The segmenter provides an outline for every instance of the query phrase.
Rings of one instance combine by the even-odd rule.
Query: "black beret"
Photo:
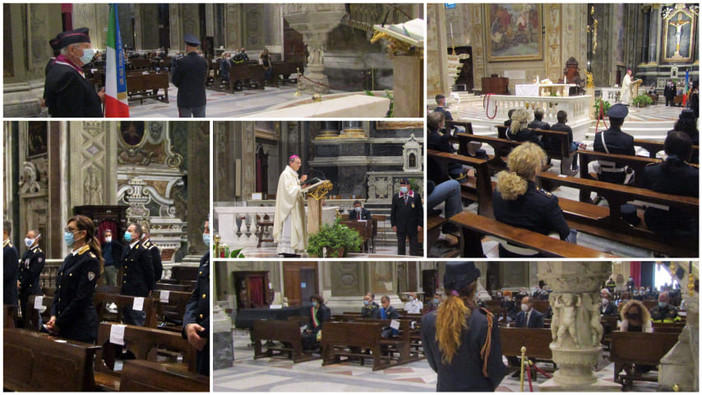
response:
[[[443,282],[445,290],[459,290],[464,287],[477,280],[480,276],[480,270],[476,268],[474,262],[447,262]]]
[[[58,48],[63,48],[71,44],[80,43],[90,43],[89,30],[88,28],[81,28],[73,30],[64,32],[59,34],[57,38],[59,42]]]

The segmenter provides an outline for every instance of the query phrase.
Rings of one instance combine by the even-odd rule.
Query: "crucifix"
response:
[[[682,27],[690,23],[690,21],[684,21],[680,18],[683,16],[679,13],[676,21],[668,23],[676,28],[676,49],[673,57],[679,57],[683,56],[679,53],[682,33]]]

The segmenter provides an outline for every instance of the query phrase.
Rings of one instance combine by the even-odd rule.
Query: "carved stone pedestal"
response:
[[[599,285],[608,278],[611,271],[611,262],[539,262],[539,278],[547,283],[554,291],[549,298],[554,312],[551,325],[552,339],[551,348],[554,362],[559,366],[552,378],[540,386],[540,391],[621,391],[621,385],[599,380],[591,369],[598,359],[601,352],[600,340],[602,335],[599,308]]]

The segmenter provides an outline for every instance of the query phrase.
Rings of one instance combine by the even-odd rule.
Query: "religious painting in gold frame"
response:
[[[527,3],[495,3],[484,5],[485,24],[487,41],[487,53],[488,61],[494,62],[507,61],[527,61],[543,59],[543,9],[541,4]]]
[[[694,32],[696,28],[696,15],[688,8],[684,8],[684,4],[678,4],[674,9],[670,9],[664,15],[663,24],[664,26],[662,62],[691,62],[693,59],[693,51],[696,45]]]

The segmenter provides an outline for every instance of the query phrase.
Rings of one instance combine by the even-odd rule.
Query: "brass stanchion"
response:
[[[521,353],[520,374],[520,392],[524,392],[524,368],[526,357],[525,355],[526,351],[526,347],[522,346],[521,349]]]
[[[220,235],[218,233],[214,235],[215,247],[215,258],[220,258],[221,253],[219,248],[221,239]]]

